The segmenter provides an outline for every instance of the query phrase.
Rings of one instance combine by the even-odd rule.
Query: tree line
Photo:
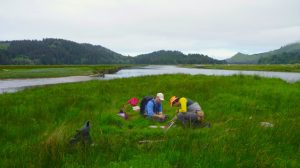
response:
[[[140,55],[136,57],[124,56],[99,45],[94,45],[83,43],[78,43],[66,40],[48,38],[40,41],[38,40],[29,40],[7,41],[0,42],[0,64],[26,65],[27,64],[45,65],[64,64],[214,64],[225,63],[225,61],[220,61],[201,54],[190,54],[186,55],[178,51],[159,51],[147,54]]]
[[[266,57],[263,57],[259,59],[258,63],[261,64],[293,64],[300,63],[300,52],[286,52],[282,53],[276,54]]]

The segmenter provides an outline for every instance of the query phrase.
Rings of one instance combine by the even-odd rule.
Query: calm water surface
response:
[[[227,76],[236,74],[251,75],[256,75],[264,77],[275,78],[279,78],[284,80],[288,82],[293,82],[300,81],[300,73],[280,72],[258,71],[252,71],[230,70],[204,69],[188,68],[184,68],[173,66],[161,66],[152,65],[144,67],[136,67],[128,69],[123,69],[114,74],[109,74],[105,75],[105,78],[101,78],[85,76],[74,76],[68,77],[48,78],[26,79],[10,79],[0,80],[0,93],[9,92],[15,92],[23,89],[27,87],[39,86],[43,85],[63,83],[78,82],[82,81],[95,80],[107,80],[119,78],[124,78],[142,76],[148,75],[171,74],[176,74],[178,73],[196,75],[196,74],[213,75],[220,75]]]

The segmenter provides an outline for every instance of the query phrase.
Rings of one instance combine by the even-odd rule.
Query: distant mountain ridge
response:
[[[226,63],[226,61],[224,61],[216,60],[207,56],[200,54],[190,54],[186,55],[181,52],[177,51],[173,51],[159,50],[161,51],[156,51],[151,53],[138,55],[134,59],[134,63],[139,64],[146,64],[144,63],[151,64],[219,64]]]
[[[226,60],[228,63],[245,64],[282,64],[291,63],[289,64],[296,63],[300,63],[300,42],[296,43],[295,43],[284,46],[276,50],[271,51],[257,54],[249,55],[241,53],[238,53],[232,57]]]
[[[249,55],[241,53],[238,53],[232,57],[226,60],[217,60],[202,54],[184,54],[179,51],[162,50],[136,56],[137,57],[124,56],[107,48],[101,46],[84,43],[77,43],[72,41],[61,39],[48,38],[41,40],[26,40],[4,41],[0,41],[0,64],[4,65],[9,64],[16,65],[20,64],[24,65],[29,64],[45,65],[62,64],[222,64],[227,63],[250,64],[287,64],[300,63],[300,43],[294,43],[269,52]]]
[[[0,42],[0,60],[0,64],[97,64],[102,63],[102,64],[125,63],[129,63],[130,60],[120,54],[119,54],[99,45],[83,44],[61,39],[50,39],[43,39],[42,41],[34,40],[24,40],[12,41]]]
[[[0,64],[45,64],[49,65],[54,64],[184,64],[195,63],[199,64],[210,63],[212,64],[217,63],[225,63],[225,61],[220,61],[201,54],[192,54],[186,55],[178,51],[167,51],[163,50],[141,55],[135,57],[125,56],[108,49],[99,45],[94,45],[83,43],[78,43],[71,41],[60,39],[47,38],[40,41],[36,40],[27,40],[5,41],[0,42]]]

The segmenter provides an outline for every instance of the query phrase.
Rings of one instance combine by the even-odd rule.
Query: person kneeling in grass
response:
[[[171,107],[174,106],[179,107],[181,108],[177,110],[177,116],[178,120],[184,125],[182,126],[186,127],[188,123],[189,124],[195,126],[200,126],[200,124],[203,124],[204,120],[204,113],[201,108],[198,102],[196,102],[188,98],[183,97],[179,98],[179,97],[174,96],[170,98],[170,103]]]
[[[146,103],[145,109],[145,113],[144,114],[149,118],[153,118],[151,119],[157,120],[161,122],[162,122],[166,119],[166,115],[162,113],[162,102],[164,99],[164,95],[161,93],[157,93],[156,97],[150,100]]]

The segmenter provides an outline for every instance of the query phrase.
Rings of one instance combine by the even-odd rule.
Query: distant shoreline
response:
[[[180,65],[183,67],[193,68],[212,69],[234,70],[255,71],[264,71],[281,72],[300,72],[300,64],[289,64],[271,65],[266,65],[248,64],[229,64],[227,65]]]

